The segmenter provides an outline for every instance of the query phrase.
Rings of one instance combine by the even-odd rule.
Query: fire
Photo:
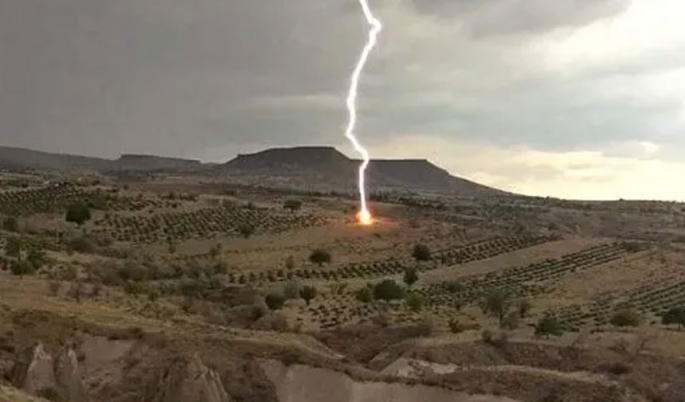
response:
[[[373,224],[374,220],[372,215],[368,209],[363,209],[357,213],[357,220],[359,224],[365,226],[369,226]]]

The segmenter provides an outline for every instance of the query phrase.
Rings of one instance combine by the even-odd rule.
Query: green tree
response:
[[[41,249],[37,247],[32,247],[29,251],[26,259],[30,263],[34,270],[40,269],[43,265],[45,261],[45,252]]]
[[[412,312],[417,312],[421,311],[424,306],[425,303],[424,298],[417,294],[411,293],[406,297],[405,301],[410,310],[414,311]]]
[[[320,266],[324,264],[328,264],[331,262],[332,258],[329,252],[326,251],[322,249],[316,249],[310,254],[309,258],[310,262],[314,263]]]
[[[66,216],[65,218],[67,222],[71,222],[75,223],[80,226],[87,221],[91,219],[91,213],[89,208],[87,204],[82,202],[77,202],[72,204],[67,207]]]
[[[286,200],[283,205],[284,209],[288,209],[292,212],[294,212],[301,209],[302,205],[302,202],[298,200]]]
[[[500,327],[502,327],[506,317],[512,305],[512,299],[509,293],[500,289],[494,289],[487,294],[481,304],[481,309],[484,313],[489,315],[498,319]]]
[[[12,274],[22,277],[25,275],[29,275],[34,272],[33,268],[30,263],[26,261],[18,260],[12,260],[10,267]]]
[[[285,299],[283,295],[276,293],[270,293],[272,294],[268,294],[265,298],[265,302],[269,309],[273,310],[277,310],[282,308],[285,302]]]
[[[680,329],[685,325],[685,307],[674,307],[665,312],[662,316],[662,323],[665,325],[677,324]]]
[[[312,300],[316,297],[318,292],[316,288],[312,286],[304,286],[300,291],[300,295],[303,300],[305,300],[306,304],[309,305],[311,300]]]
[[[371,287],[367,286],[357,290],[355,293],[355,296],[357,300],[363,303],[368,303],[372,301],[373,299],[373,292]]]
[[[401,286],[400,286],[393,280],[387,279],[375,285],[373,289],[373,295],[375,299],[388,301],[393,300],[402,299],[404,295],[404,292]]]
[[[240,233],[244,238],[248,238],[253,235],[255,231],[254,227],[248,224],[243,224],[238,227],[239,234]]]
[[[634,308],[630,307],[625,307],[615,312],[610,321],[611,324],[618,327],[624,327],[628,326],[635,327],[639,326],[643,320],[644,316],[640,311]]]
[[[19,237],[14,236],[7,238],[5,246],[5,253],[7,256],[14,257],[21,260],[21,255],[23,248],[23,240]]]
[[[429,247],[423,244],[418,244],[414,246],[412,253],[412,257],[417,261],[427,261],[431,260],[431,253]]]
[[[405,270],[403,278],[404,283],[409,287],[411,287],[419,278],[416,268],[411,267],[406,270]]]
[[[534,326],[536,336],[543,336],[547,337],[551,335],[554,336],[559,336],[563,334],[564,328],[562,324],[556,316],[551,314],[545,314]]]
[[[5,231],[16,232],[18,231],[18,222],[16,218],[14,217],[5,217],[2,223],[2,227]]]

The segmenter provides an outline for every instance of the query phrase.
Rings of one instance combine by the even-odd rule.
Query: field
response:
[[[649,353],[675,358],[685,352],[685,338],[678,313],[685,305],[685,250],[680,244],[685,218],[683,205],[670,203],[589,203],[514,197],[475,199],[454,197],[374,195],[372,206],[379,220],[373,227],[358,226],[354,220],[355,197],[335,194],[278,191],[246,186],[230,186],[189,178],[181,183],[161,176],[153,182],[130,182],[104,177],[57,178],[34,173],[19,176],[7,173],[0,180],[1,245],[1,304],[6,318],[37,314],[78,317],[98,327],[135,327],[144,332],[172,333],[180,330],[208,334],[230,333],[237,337],[301,342],[329,359],[336,354],[370,372],[359,376],[380,376],[392,346],[408,357],[463,367],[457,356],[482,352],[483,342],[495,348],[503,342],[553,348],[583,339],[591,346],[612,349],[635,341],[636,354]],[[582,383],[576,370],[591,379],[611,377],[592,387],[647,393],[627,373],[642,372],[633,358],[615,364],[631,365],[623,375],[608,369],[569,368],[554,381]],[[549,362],[528,364],[523,354],[507,375],[542,376],[553,367]],[[685,387],[673,380],[662,386],[664,400]],[[18,384],[12,370],[0,364],[0,373],[9,383]],[[442,346],[455,355],[451,361],[432,357]],[[443,386],[455,387],[465,381],[445,375]],[[2,344],[18,329],[5,323]],[[525,394],[503,389],[504,394],[533,401]],[[483,360],[481,371],[496,370]],[[479,377],[486,374],[473,371],[462,375]]]

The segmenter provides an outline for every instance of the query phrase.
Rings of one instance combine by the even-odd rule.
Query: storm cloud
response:
[[[677,0],[370,0],[371,6],[384,23],[384,29],[361,82],[358,135],[376,157],[426,157],[461,175],[517,191],[585,198],[593,173],[607,190],[606,178],[626,172],[625,165],[644,173],[654,172],[654,163],[668,164],[665,172],[676,171],[685,151],[685,30],[680,22],[685,6]],[[20,0],[0,0],[0,141],[5,145],[114,157],[123,152],[152,153],[224,161],[238,153],[275,145],[330,144],[351,152],[342,135],[347,116],[343,105],[350,73],[366,37],[366,27],[356,0],[249,0],[163,0]],[[597,197],[626,196],[680,198],[683,194],[645,187],[629,188],[617,177],[615,186]],[[574,156],[582,164],[595,166],[579,174],[572,168]],[[647,157],[640,144],[650,144]]]

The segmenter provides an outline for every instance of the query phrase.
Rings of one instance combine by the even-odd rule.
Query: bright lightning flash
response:
[[[356,107],[356,102],[359,79],[371,51],[376,43],[378,35],[382,28],[382,24],[372,13],[368,4],[367,0],[359,0],[366,20],[371,27],[369,33],[368,40],[362,52],[351,79],[351,83],[346,103],[349,114],[349,122],[345,133],[346,137],[350,140],[356,151],[361,154],[363,161],[360,166],[358,172],[359,176],[358,180],[360,197],[360,210],[357,216],[358,222],[363,225],[369,225],[373,224],[373,218],[368,208],[367,204],[365,184],[365,172],[369,162],[369,154],[365,148],[359,143],[354,133],[357,118]]]

